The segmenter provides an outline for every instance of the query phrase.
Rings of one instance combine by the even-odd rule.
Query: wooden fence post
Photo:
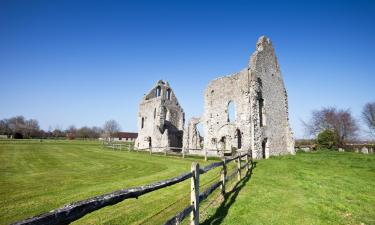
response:
[[[149,147],[150,156],[152,153],[152,149],[153,148]]]
[[[207,161],[207,149],[205,149],[205,161]]]
[[[169,147],[166,147],[165,150],[164,154],[165,153],[164,155],[167,156],[167,148]]]
[[[182,148],[182,158],[185,158],[185,148]]]
[[[249,161],[250,163],[249,157],[249,153],[247,153],[246,156],[247,172],[250,170],[250,166]]]
[[[221,172],[221,183],[222,181],[221,189],[221,193],[224,198],[225,196],[225,189],[226,179],[227,169],[226,164],[226,160],[224,157],[223,162],[223,168]]]
[[[191,167],[192,176],[191,181],[191,204],[193,207],[191,214],[190,224],[193,225],[199,225],[199,164],[194,162]]]
[[[238,169],[237,174],[237,180],[240,181],[241,179],[241,153],[239,153],[237,161],[237,171]]]

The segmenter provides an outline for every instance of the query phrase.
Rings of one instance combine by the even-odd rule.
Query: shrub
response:
[[[318,148],[324,148],[333,149],[337,149],[338,146],[336,145],[338,144],[337,139],[337,135],[334,131],[330,130],[326,129],[328,130],[325,130],[320,133],[319,134],[317,138],[317,142]]]

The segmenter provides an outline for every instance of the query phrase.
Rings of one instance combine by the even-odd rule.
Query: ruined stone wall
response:
[[[210,149],[217,149],[217,148],[229,151],[233,148],[240,149],[248,149],[250,146],[250,108],[248,107],[250,99],[249,96],[249,87],[250,77],[247,69],[245,69],[240,72],[231,76],[223,77],[213,80],[208,86],[205,92],[205,101],[203,125],[205,133],[204,140],[204,147]],[[228,106],[230,102],[233,102],[235,110],[234,121],[228,121]]]
[[[202,148],[201,144],[202,140],[201,134],[199,132],[196,125],[200,123],[200,118],[196,118],[194,117],[190,119],[188,125],[184,130],[183,139],[183,145],[185,149],[195,149],[197,150]]]
[[[252,151],[254,158],[267,158],[272,155],[277,155],[289,153],[294,154],[294,141],[292,132],[289,125],[287,95],[280,69],[271,41],[265,37],[260,37],[257,43],[256,50],[250,60],[249,65],[238,73],[213,80],[208,86],[205,92],[205,111],[202,120],[204,128],[204,148],[209,149],[214,149],[229,150],[236,149],[244,151]],[[232,101],[235,105],[235,121],[228,121],[228,103]]]
[[[173,91],[167,82],[163,81],[158,81],[154,87],[142,100],[140,104],[138,118],[138,137],[135,144],[136,148],[142,149],[150,147],[182,147],[182,136],[184,124],[184,113],[182,108],[179,104],[177,99]]]
[[[254,130],[254,136],[253,157],[260,158],[264,157],[267,158],[271,155],[277,155],[289,153],[294,154],[294,141],[292,132],[289,124],[288,109],[287,95],[279,65],[271,41],[267,38],[263,36],[257,41],[257,48],[250,60],[250,71],[252,78],[252,99],[254,100],[252,105]],[[263,127],[260,123],[259,98],[263,99],[263,119]]]
[[[256,45],[256,50],[251,57],[247,66],[239,72],[229,76],[221,77],[210,82],[205,92],[204,100],[204,115],[199,118],[192,118],[184,129],[184,113],[168,83],[160,80],[151,91],[142,100],[138,117],[139,134],[135,146],[139,148],[158,147],[181,147],[183,142],[184,149],[193,149],[195,155],[200,151],[202,140],[196,125],[202,122],[204,131],[204,149],[214,150],[209,154],[218,154],[223,151],[230,152],[234,150],[251,151],[254,158],[267,158],[272,155],[277,155],[289,153],[295,154],[293,134],[289,125],[287,94],[278,62],[271,41],[262,35]],[[229,103],[234,104],[235,111],[234,119],[229,121],[228,110]]]

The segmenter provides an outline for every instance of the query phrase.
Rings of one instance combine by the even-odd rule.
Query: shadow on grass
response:
[[[215,225],[220,224],[227,215],[230,207],[231,207],[233,203],[235,203],[237,197],[240,191],[247,183],[251,178],[253,169],[255,168],[257,163],[253,161],[253,165],[251,169],[246,174],[246,175],[241,181],[237,182],[230,192],[225,193],[225,199],[216,210],[214,214],[201,223],[203,225]]]

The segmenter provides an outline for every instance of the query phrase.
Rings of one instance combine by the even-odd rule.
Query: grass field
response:
[[[375,159],[374,155],[321,151],[313,153],[300,153],[295,156],[285,156],[258,161],[251,177],[240,183],[227,197],[225,202],[209,200],[211,204],[202,205],[202,209],[207,208],[201,220],[203,224],[363,224],[375,224]],[[81,141],[11,142],[0,142],[0,224],[6,224],[54,209],[68,203],[119,189],[147,184],[174,176],[190,170],[191,161],[206,163],[196,157],[183,159],[175,157],[156,156],[142,153],[102,149],[98,142]],[[137,199],[126,200],[116,205],[107,207],[88,215],[73,224],[160,224],[188,204],[190,195],[190,182],[187,182],[148,194]],[[203,176],[202,185],[217,178],[218,170]]]

